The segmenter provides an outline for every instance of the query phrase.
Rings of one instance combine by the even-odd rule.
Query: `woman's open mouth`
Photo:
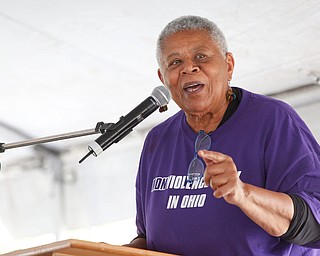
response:
[[[193,82],[191,83],[186,83],[183,88],[184,90],[185,91],[189,93],[194,93],[199,91],[203,88],[204,84],[199,82]]]

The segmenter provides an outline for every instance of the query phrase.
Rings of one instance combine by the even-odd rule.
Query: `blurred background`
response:
[[[156,70],[155,47],[158,34],[169,21],[181,15],[200,15],[215,21],[225,34],[231,51],[234,55],[236,63],[232,85],[284,100],[293,106],[309,126],[316,138],[320,141],[320,5],[318,0],[197,0],[135,0],[0,0],[0,143],[9,143],[94,128],[99,121],[116,123],[121,115],[125,115],[152,93],[153,88],[160,85]],[[127,244],[135,235],[135,178],[143,141],[149,129],[167,118],[178,110],[174,102],[170,102],[169,111],[162,113],[156,112],[136,127],[132,133],[120,142],[112,146],[96,158],[92,156],[82,163],[77,163],[87,152],[87,145],[100,134],[8,150],[0,154],[0,253],[21,249],[71,238],[115,244]]]

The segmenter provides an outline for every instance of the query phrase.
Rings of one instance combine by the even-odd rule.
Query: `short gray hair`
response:
[[[214,41],[217,43],[219,50],[223,56],[228,52],[228,48],[225,36],[215,23],[205,18],[197,16],[182,16],[175,19],[166,25],[167,26],[163,29],[158,38],[157,43],[156,55],[159,66],[161,65],[161,58],[163,47],[163,42],[170,36],[178,32],[189,30],[206,30]]]

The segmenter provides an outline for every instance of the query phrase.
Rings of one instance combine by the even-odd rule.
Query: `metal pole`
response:
[[[33,145],[61,140],[73,138],[95,134],[100,133],[99,129],[95,128],[96,129],[90,129],[79,131],[61,134],[50,136],[34,139],[27,140],[19,142],[2,144],[0,142],[0,152],[4,152],[7,149],[17,148],[20,147]]]

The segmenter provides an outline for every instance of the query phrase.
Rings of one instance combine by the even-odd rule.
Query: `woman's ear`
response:
[[[163,76],[160,70],[160,67],[158,70],[158,76],[161,81],[163,85],[165,85]]]
[[[233,56],[234,55],[230,52],[227,52],[226,57],[227,66],[228,70],[227,69],[228,75],[228,79],[231,80],[232,80],[232,78],[235,62]]]

